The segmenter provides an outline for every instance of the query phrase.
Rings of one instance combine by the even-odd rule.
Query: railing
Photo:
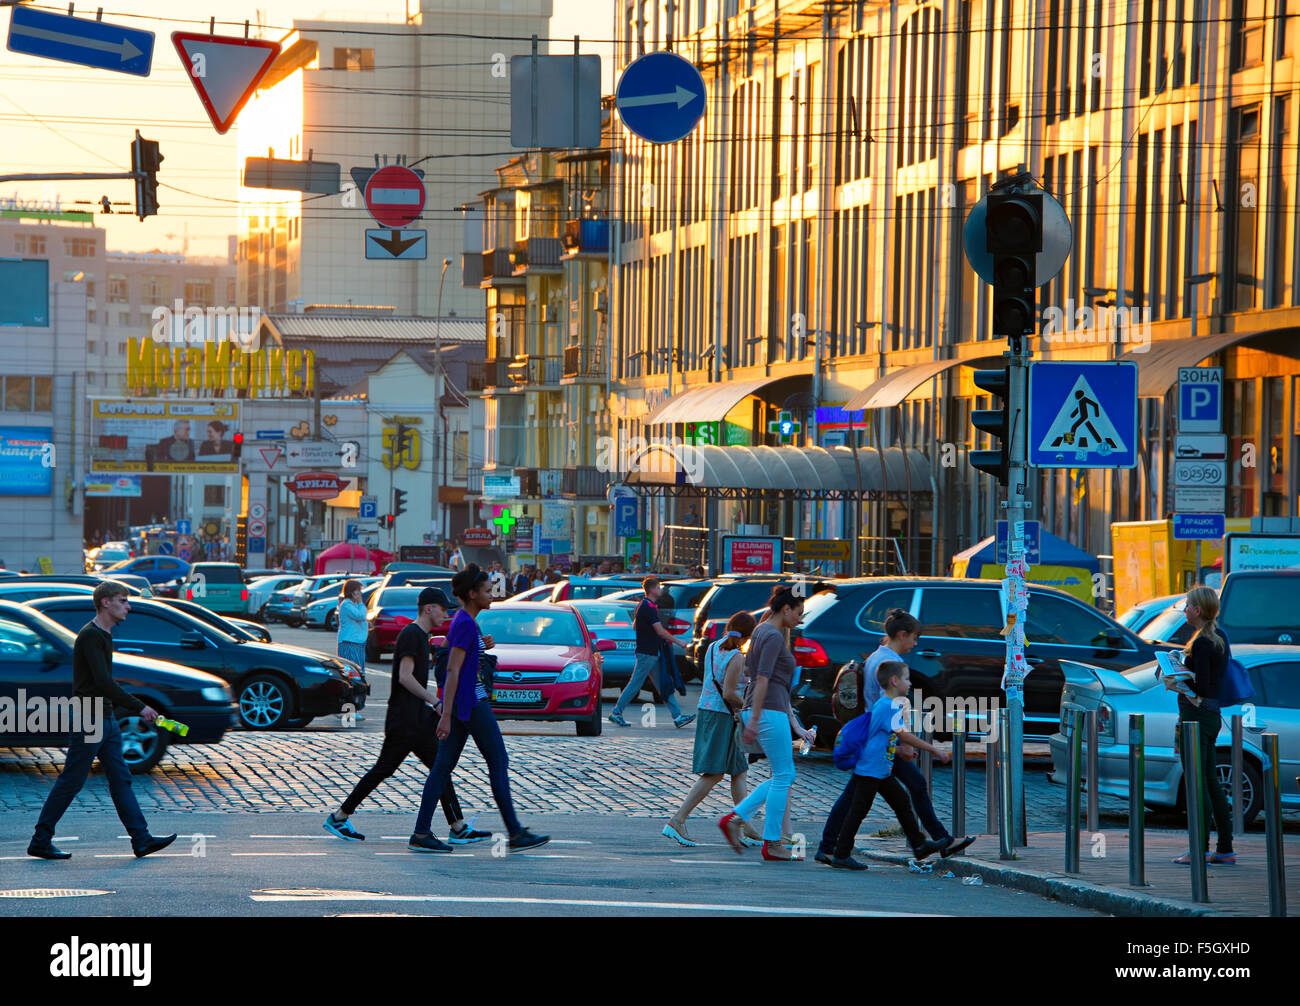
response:
[[[562,375],[562,359],[557,356],[518,356],[509,365],[510,376],[516,385],[554,385],[559,383]]]
[[[468,288],[477,288],[483,279],[484,267],[484,254],[480,252],[467,252],[462,254],[462,286]]]
[[[523,468],[517,467],[512,471],[520,480],[520,496],[527,498],[535,498],[539,495],[538,486],[538,470],[534,468]]]
[[[516,242],[512,254],[514,270],[529,267],[560,268],[560,259],[563,252],[562,242],[559,238],[539,237],[531,237],[523,241]]]
[[[546,497],[555,497],[560,495],[562,486],[562,472],[558,469],[538,469],[538,485],[539,495]]]
[[[475,495],[481,494],[483,490],[483,470],[481,466],[470,466],[467,471],[467,481],[466,490],[468,494]]]
[[[607,254],[609,247],[609,221],[602,219],[576,219],[565,221],[565,230],[563,241],[565,249],[570,252],[596,253]]]
[[[468,369],[468,390],[472,392],[481,392],[489,388],[506,388],[512,385],[508,368],[509,360],[489,360],[482,362],[471,364]]]
[[[495,279],[512,279],[514,267],[510,260],[510,254],[508,249],[501,248],[485,251],[481,255],[482,263],[481,268],[482,278],[486,280]]]
[[[563,376],[567,378],[572,377],[605,377],[605,372],[602,348],[598,345],[579,345],[566,347],[563,352]]]
[[[579,498],[605,498],[610,481],[610,475],[594,466],[575,466],[562,469],[561,493],[566,496],[573,496]]]

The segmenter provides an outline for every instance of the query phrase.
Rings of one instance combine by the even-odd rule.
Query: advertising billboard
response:
[[[162,474],[214,474],[239,472],[240,444],[235,441],[240,429],[240,401],[160,400],[136,399],[130,401],[99,399],[91,401],[91,470],[98,473],[147,472]]]
[[[102,473],[86,473],[85,478],[85,497],[132,497],[137,498],[142,496],[142,477],[138,475],[121,475]]]
[[[723,573],[757,573],[780,572],[782,568],[782,539],[778,537],[752,537],[724,536],[722,541],[723,555]]]
[[[0,430],[0,495],[11,496],[50,495],[52,491],[52,477],[54,465],[54,456],[51,427],[18,427],[2,426]]]

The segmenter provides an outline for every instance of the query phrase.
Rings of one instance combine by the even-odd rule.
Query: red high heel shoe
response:
[[[803,861],[804,857],[795,855],[792,849],[779,841],[764,841],[761,851],[762,858],[767,861],[786,862],[799,862]],[[780,849],[789,853],[789,855],[771,855],[769,849]]]
[[[743,828],[743,823],[733,811],[718,820],[718,825],[727,841],[738,855],[743,853],[743,847],[740,840],[740,836]]]

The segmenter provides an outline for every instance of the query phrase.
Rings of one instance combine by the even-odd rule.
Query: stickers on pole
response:
[[[227,132],[279,54],[281,48],[279,43],[265,40],[185,32],[173,32],[172,40],[202,103],[214,127],[219,134]]]

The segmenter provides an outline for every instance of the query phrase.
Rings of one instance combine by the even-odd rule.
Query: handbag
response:
[[[762,755],[765,753],[760,742],[756,739],[753,745],[748,744],[743,740],[744,725],[740,718],[740,714],[736,713],[735,738],[735,742],[738,748],[747,755]],[[751,709],[751,713],[755,712]]]

